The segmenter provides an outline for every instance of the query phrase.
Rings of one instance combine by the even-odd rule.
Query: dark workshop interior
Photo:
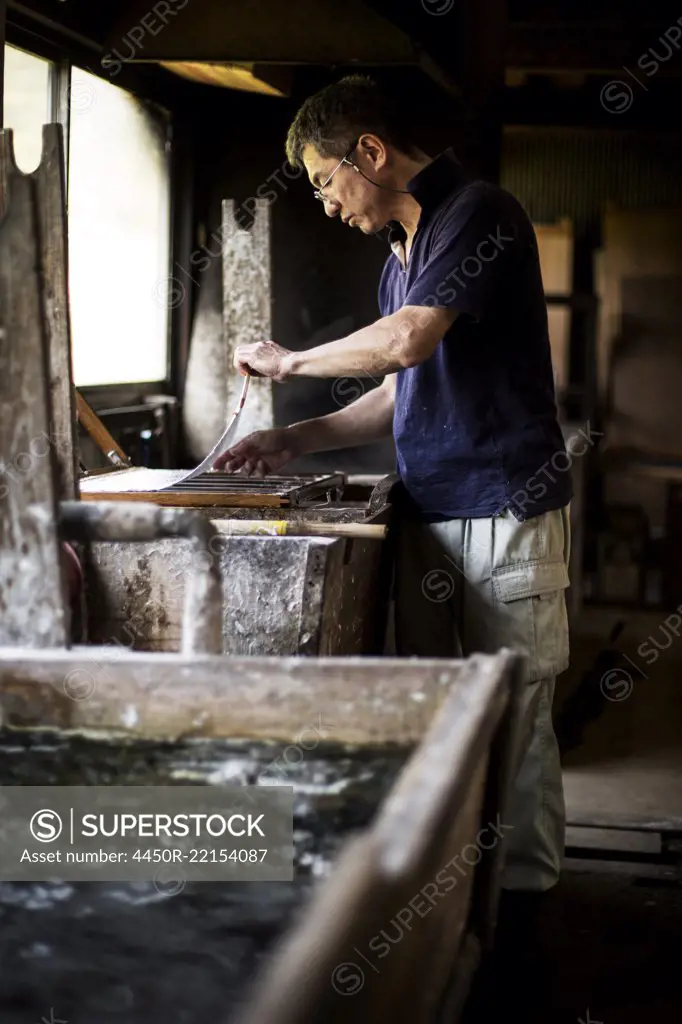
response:
[[[169,0],[0,0],[0,850],[0,1021],[4,1024],[219,1024],[456,1024],[519,1019],[531,1024],[674,1024],[682,1013],[679,955],[682,929],[682,101],[682,6],[656,0]],[[285,159],[286,131],[306,97],[352,73],[368,74],[419,124],[419,147],[432,158],[451,146],[469,176],[498,184],[519,199],[535,229],[546,303],[558,418],[568,455],[552,472],[570,474],[570,667],[557,678],[552,715],[563,767],[567,830],[561,877],[532,914],[499,900],[505,842],[483,855],[423,917],[409,900],[506,805],[521,668],[509,651],[449,660],[401,658],[392,626],[397,478],[393,439],[298,456],[271,478],[219,473],[183,478],[207,456],[241,399],[239,436],[337,412],[383,384],[381,376],[241,378],[233,367],[236,345],[273,339],[296,353],[344,337],[378,320],[377,286],[390,249],[386,229],[367,236],[323,215],[306,174]],[[293,786],[288,874],[245,872],[233,880],[138,861],[136,873],[74,873],[12,863],[27,812],[47,806],[44,787],[158,787],[209,793],[220,786]]]

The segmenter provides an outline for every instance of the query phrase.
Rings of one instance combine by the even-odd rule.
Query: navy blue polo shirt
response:
[[[468,179],[450,149],[419,172],[406,186],[423,209],[405,270],[394,249],[405,236],[403,226],[393,223],[390,240],[394,250],[386,262],[378,289],[381,316],[390,315],[405,305],[446,307],[460,313],[427,361],[398,372],[393,429],[399,474],[407,491],[426,519],[489,517],[509,508],[521,520],[567,505],[573,493],[564,442],[557,418],[546,309],[536,238],[528,216],[513,195],[490,183]]]

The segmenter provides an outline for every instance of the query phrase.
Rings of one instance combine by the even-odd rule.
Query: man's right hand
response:
[[[275,473],[298,454],[294,451],[292,432],[285,427],[252,432],[216,459],[213,468],[231,472],[243,472],[247,475],[262,476]]]

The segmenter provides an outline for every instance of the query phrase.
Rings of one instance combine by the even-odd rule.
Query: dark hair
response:
[[[366,132],[376,134],[385,142],[409,154],[416,149],[399,102],[369,77],[356,74],[342,78],[339,82],[327,86],[308,98],[299,109],[287,133],[286,152],[289,163],[295,167],[302,167],[302,152],[309,143],[323,156],[341,158],[356,138]]]

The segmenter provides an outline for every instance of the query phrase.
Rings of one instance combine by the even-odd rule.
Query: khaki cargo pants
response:
[[[476,652],[493,653],[503,647],[514,648],[524,655],[524,682],[516,776],[506,822],[514,828],[505,834],[506,866],[502,882],[504,888],[539,891],[552,887],[558,879],[564,844],[565,813],[559,751],[552,723],[551,711],[556,675],[568,668],[569,645],[565,590],[569,582],[570,527],[567,507],[520,522],[508,510],[492,518],[459,519],[429,525],[408,514],[401,517],[396,555],[395,602],[395,644],[398,655],[425,657],[462,657]]]

